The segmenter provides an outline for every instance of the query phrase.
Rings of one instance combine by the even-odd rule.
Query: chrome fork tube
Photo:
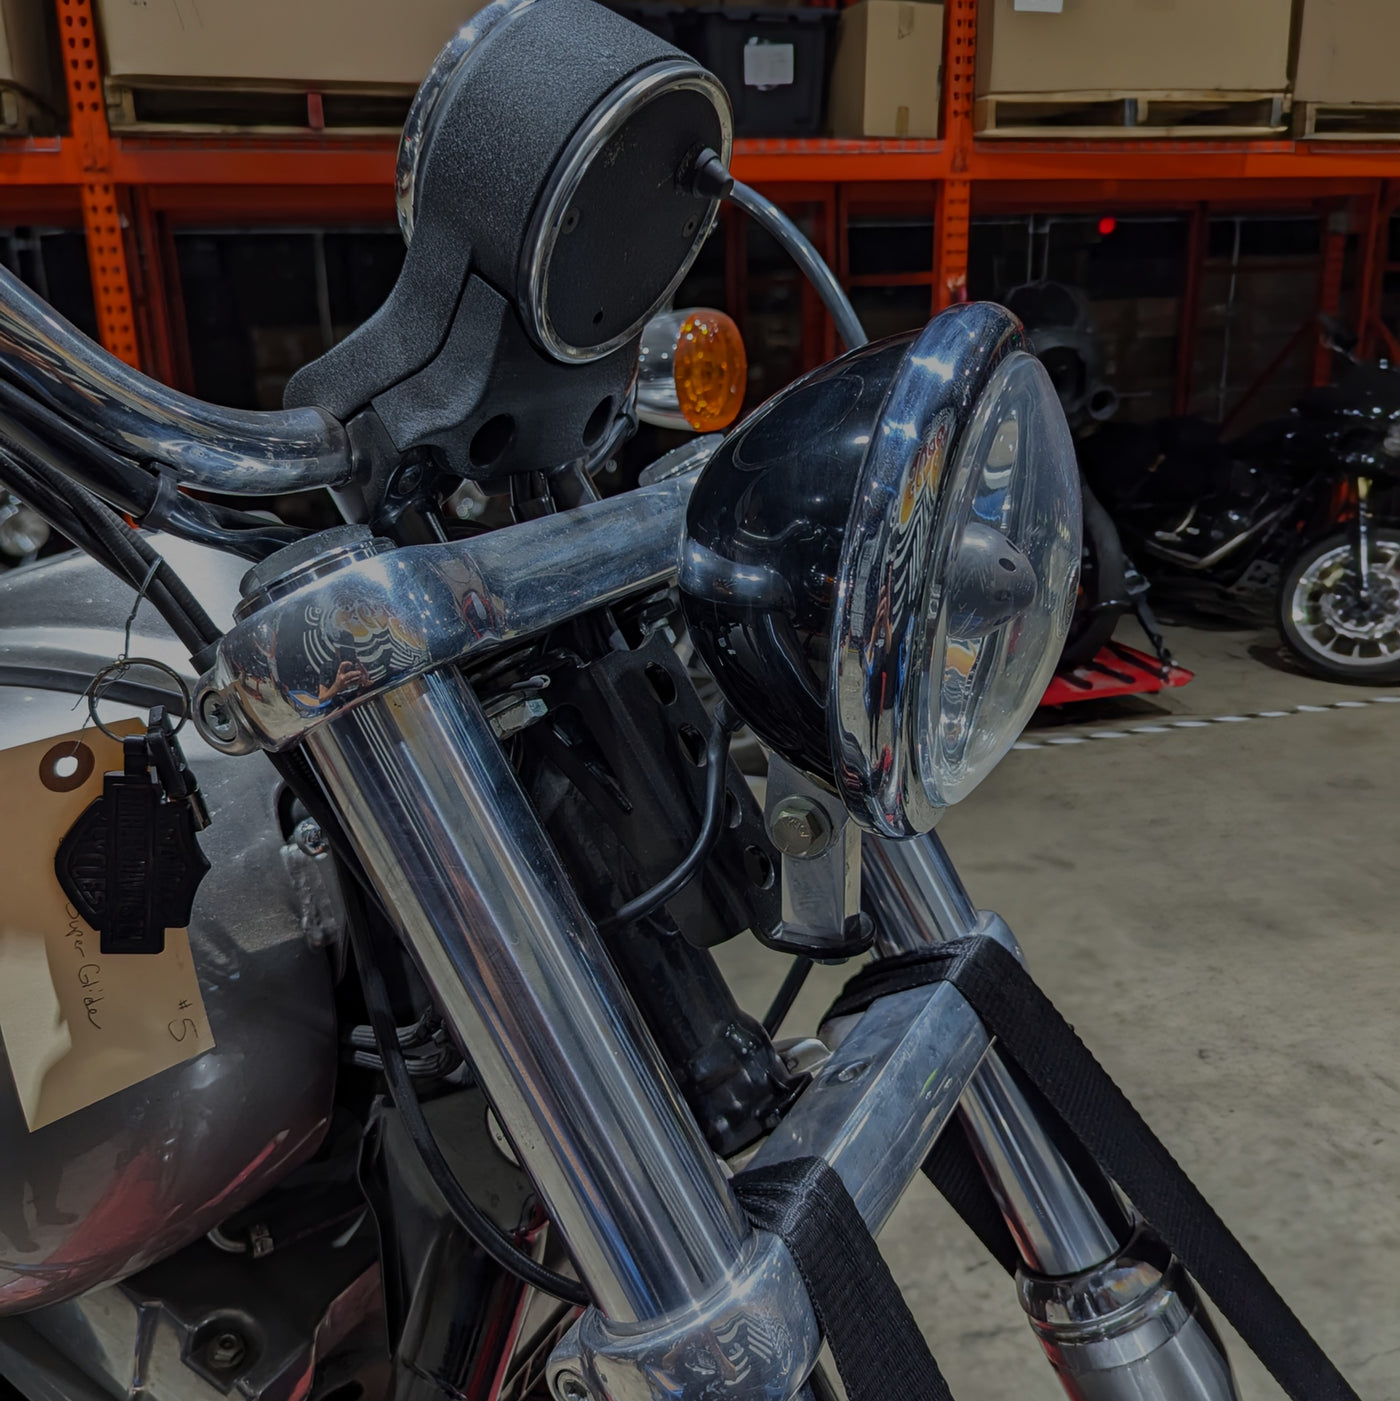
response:
[[[959,1109],[979,1163],[1023,1258],[1018,1273],[1020,1301],[1047,1357],[1071,1401],[1238,1401],[1228,1357],[1188,1276],[1144,1224],[1127,1237],[1128,1221],[1107,1219],[1049,1137],[1037,1114],[993,1047],[963,1094]],[[863,847],[864,898],[877,925],[880,953],[886,956],[921,948],[936,940],[979,933],[994,936],[1019,953],[1009,929],[997,916],[975,911],[941,842],[933,834],[901,843],[866,837]],[[1111,1189],[1101,1181],[1099,1200],[1112,1202]]]
[[[1117,1251],[1123,1240],[1103,1215],[1050,1139],[1029,1102],[993,1047],[964,1093],[958,1109],[978,1159],[1026,1264],[1042,1275],[1069,1275],[1098,1265]],[[1015,942],[1003,923],[980,919],[940,840],[932,836],[897,842],[867,837],[863,845],[863,891],[877,927],[877,947],[883,956],[916,950],[934,941],[987,933]]]
[[[672,1082],[469,687],[453,672],[434,672],[344,712],[311,732],[306,741],[360,857],[456,1034],[599,1305],[614,1322],[645,1320],[692,1305],[734,1276],[751,1235],[714,1157]]]

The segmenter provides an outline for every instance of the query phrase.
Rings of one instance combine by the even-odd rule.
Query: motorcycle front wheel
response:
[[[1350,532],[1338,532],[1312,545],[1296,560],[1283,581],[1278,602],[1278,623],[1285,643],[1307,670],[1318,676],[1374,684],[1386,684],[1400,680],[1400,531],[1380,527],[1370,532],[1366,598],[1358,586],[1354,539]]]

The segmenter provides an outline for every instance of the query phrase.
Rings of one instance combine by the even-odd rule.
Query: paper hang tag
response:
[[[795,46],[791,44],[774,43],[751,39],[744,48],[744,85],[753,87],[766,88],[793,84]]]
[[[0,1034],[26,1120],[31,1132],[212,1048],[214,1042],[184,929],[168,931],[162,954],[101,955],[98,936],[69,905],[53,869],[56,849],[75,820],[102,791],[104,772],[122,767],[121,744],[91,728],[0,752],[0,883],[7,893],[0,914]],[[111,725],[116,733],[144,733],[145,726],[136,720]]]

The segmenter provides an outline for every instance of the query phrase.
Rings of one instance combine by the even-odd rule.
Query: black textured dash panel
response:
[[[493,36],[488,58],[455,93],[424,159],[418,218],[465,219],[470,227],[475,269],[500,290],[514,296],[522,247],[542,188],[583,119],[632,72],[664,58],[689,59],[644,30],[590,0],[536,0]]]
[[[398,283],[378,312],[330,352],[292,376],[284,398],[288,406],[320,405],[343,420],[432,360],[446,340],[470,270],[476,270],[509,298],[513,298],[520,253],[540,191],[583,118],[630,73],[661,58],[684,57],[650,34],[589,0],[537,0],[488,33],[438,100],[435,134],[420,157],[414,233]]]
[[[589,438],[590,421],[605,402],[615,411],[625,398],[638,352],[635,340],[607,357],[582,365],[563,365],[534,346],[505,298],[473,274],[442,350],[425,368],[374,398],[374,406],[399,452],[422,447],[437,448],[448,471],[481,481],[561,465],[595,446]],[[599,414],[599,421],[611,422],[609,414]]]

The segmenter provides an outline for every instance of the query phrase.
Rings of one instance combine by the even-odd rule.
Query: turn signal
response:
[[[725,429],[736,419],[742,406],[747,376],[747,361],[742,339],[735,323],[726,313],[706,308],[692,308],[663,313],[651,319],[644,330],[639,358],[638,413],[642,420],[658,426],[707,432]]]

